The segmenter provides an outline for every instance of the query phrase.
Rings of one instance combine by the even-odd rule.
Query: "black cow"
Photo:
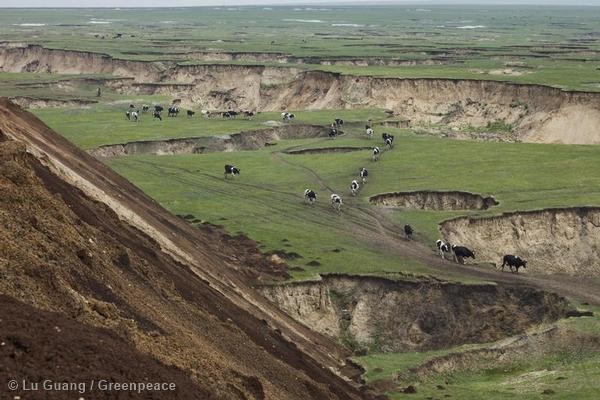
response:
[[[464,259],[467,258],[471,258],[475,259],[475,255],[474,252],[466,247],[462,246],[452,245],[452,253],[453,251],[455,261],[461,264],[464,264]]]
[[[502,272],[504,269],[505,265],[508,265],[512,273],[518,273],[518,269],[521,267],[526,268],[527,261],[520,258],[520,257],[513,255],[504,255],[503,259],[502,268]],[[515,270],[512,269],[515,268]]]
[[[316,200],[317,196],[315,192],[314,191],[310,189],[306,189],[304,192],[304,197],[305,201],[309,204],[312,204],[317,201]]]
[[[336,118],[334,121],[335,125],[338,127],[343,126],[344,122],[342,119]]]
[[[368,170],[364,167],[360,169],[359,174],[359,175],[361,179],[363,184],[364,184],[367,182],[368,176]]]
[[[226,179],[228,175],[231,175],[232,177],[240,174],[240,169],[232,165],[225,165],[224,170],[224,176]]]
[[[156,111],[154,111],[153,114],[153,120],[158,119],[161,121],[162,121],[162,118],[160,112]]]
[[[439,238],[436,242],[436,247],[439,253],[442,260],[445,260],[445,253],[450,252],[450,244],[440,239]]]
[[[155,112],[158,112],[159,113],[163,111],[165,109],[160,105],[155,105],[154,108]]]
[[[404,231],[407,238],[408,239],[412,239],[412,236],[414,232],[413,228],[409,225],[407,223],[404,227]]]
[[[189,117],[193,117],[195,113],[195,112],[191,110],[187,110],[187,116]]]

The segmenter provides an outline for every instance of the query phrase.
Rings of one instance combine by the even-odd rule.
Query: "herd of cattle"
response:
[[[445,254],[450,253],[453,257],[453,261],[464,265],[464,259],[471,258],[475,259],[475,252],[464,246],[454,245],[440,239],[436,241],[436,248],[442,260],[446,259]],[[526,268],[527,261],[515,255],[504,255],[502,262],[502,272],[507,265],[513,273],[518,273],[519,268]],[[247,117],[253,116],[257,113],[250,111],[237,111],[213,112],[202,110],[202,115],[208,118],[219,116],[225,118],[235,118],[240,115]],[[369,171],[363,166],[359,171],[357,179],[352,180],[350,184],[350,195],[356,196],[361,186],[367,183]],[[339,135],[340,129],[344,123],[343,119],[336,118],[330,127],[328,137],[333,140]],[[334,192],[330,197],[330,203],[333,209],[340,213],[343,205],[343,197]],[[136,108],[134,104],[130,104],[126,115],[127,119],[136,122],[140,120],[140,110]],[[314,205],[317,199],[317,193],[308,187],[304,192],[304,199],[307,204]],[[394,135],[382,133],[383,146],[385,150],[392,150],[394,142]],[[233,165],[227,164],[224,168],[224,177],[240,175],[240,168]],[[167,108],[167,116],[173,118],[178,116],[180,111],[179,107],[173,105]],[[163,106],[154,105],[153,120],[157,119],[162,121]],[[381,147],[373,146],[371,153],[373,162],[378,161],[382,153]],[[366,138],[372,139],[375,134],[370,121],[365,127]],[[282,121],[291,121],[295,118],[294,114],[287,112],[281,112]],[[410,225],[405,225],[404,230],[406,237],[411,240],[414,230]],[[150,106],[142,105],[141,113],[146,113],[150,111]],[[187,109],[187,117],[193,117],[195,112]]]
[[[237,111],[233,110],[223,111],[215,111],[201,110],[202,116],[209,118],[220,117],[228,119],[237,118],[239,115],[247,118],[255,116],[257,113],[253,111]],[[126,119],[135,122],[141,121],[141,115],[150,112],[150,106],[146,104],[143,104],[141,110],[134,104],[129,104],[129,108],[125,113]],[[162,121],[162,114],[164,110],[164,107],[160,105],[154,105],[153,114],[153,120],[157,120]],[[181,110],[178,106],[172,105],[167,108],[167,116],[173,118],[178,116]],[[287,121],[294,119],[294,114],[282,113],[282,120]],[[186,110],[187,117],[190,118],[195,115],[195,111],[191,110]]]

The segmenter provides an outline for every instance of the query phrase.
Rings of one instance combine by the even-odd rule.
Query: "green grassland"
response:
[[[81,50],[106,53],[119,58],[141,60],[171,60],[187,63],[200,61],[192,52],[234,52],[275,53],[304,58],[305,68],[316,68],[351,74],[368,74],[384,76],[493,79],[558,86],[570,89],[598,90],[600,9],[596,7],[470,6],[429,6],[425,9],[412,6],[369,6],[305,7],[212,7],[181,9],[112,10],[108,9],[29,10],[9,9],[0,13],[0,40],[40,44],[52,48]],[[428,61],[428,65],[380,66],[314,65],[315,61],[332,58],[396,59],[412,62]],[[507,74],[500,72],[508,67],[512,70]]]

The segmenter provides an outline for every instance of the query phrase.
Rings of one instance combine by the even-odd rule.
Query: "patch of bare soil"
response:
[[[561,273],[594,276],[599,276],[600,270],[600,209],[593,207],[548,209],[536,211],[513,212],[491,217],[481,218],[464,217],[450,220],[441,224],[441,233],[452,243],[460,243],[475,250],[478,261],[491,263],[499,267],[505,254],[515,254],[528,261],[526,272],[533,272],[542,274]]]
[[[222,152],[246,150],[256,150],[271,145],[275,142],[284,139],[311,138],[327,136],[328,128],[317,125],[292,124],[281,126],[226,135],[146,141],[137,141],[120,144],[103,145],[88,152],[95,157],[110,157],[141,154],[167,155],[180,154],[199,154],[213,152]]]
[[[442,192],[436,191],[416,191],[412,192],[398,192],[381,194],[369,197],[371,204],[388,207],[396,207],[431,210],[485,210],[499,204],[492,196],[485,197],[481,195],[467,192],[453,191]]]
[[[519,286],[491,285],[466,285],[433,281],[404,281],[365,276],[325,275],[321,281],[266,286],[261,289],[266,296],[295,318],[319,332],[345,341],[357,350],[366,349],[388,352],[417,351],[439,349],[466,343],[476,343],[493,341],[520,333],[532,326],[564,317],[571,310],[566,299],[551,293]]]
[[[363,393],[345,377],[357,378],[359,370],[344,361],[347,354],[332,341],[295,322],[250,288],[247,280],[250,275],[239,272],[252,267],[243,265],[249,256],[232,253],[228,242],[208,231],[199,230],[167,212],[124,179],[52,131],[33,116],[4,99],[0,99],[0,272],[0,293],[40,310],[58,313],[90,327],[109,329],[138,352],[184,371],[199,388],[196,398],[203,398],[203,392],[217,399],[304,399],[308,391],[314,399],[359,399]],[[27,366],[32,375],[21,377],[28,380],[37,379],[45,364],[40,357]],[[232,237],[234,243],[252,252],[252,248]],[[56,353],[59,349],[46,349],[48,354]]]
[[[41,98],[22,96],[10,97],[10,100],[14,103],[24,108],[33,109],[45,108],[52,107],[87,107],[98,102],[93,100],[77,99],[61,99],[45,98]]]
[[[99,399],[119,398],[124,399],[210,399],[214,397],[211,393],[193,381],[188,373],[176,367],[167,365],[150,356],[141,353],[134,348],[131,343],[110,330],[83,324],[60,313],[44,311],[25,304],[5,295],[0,295],[0,302],[3,306],[0,310],[0,380],[5,383],[15,378],[19,383],[24,379],[32,379],[29,383],[38,383],[42,388],[42,381],[78,383],[77,387],[62,392],[54,391],[26,391],[22,388],[9,393],[4,386],[0,391],[9,398],[20,396],[24,399],[73,399],[84,397]],[[99,390],[97,385],[92,388],[90,382],[101,380],[121,383],[128,382],[175,383],[175,390],[155,391],[130,391],[106,392]]]

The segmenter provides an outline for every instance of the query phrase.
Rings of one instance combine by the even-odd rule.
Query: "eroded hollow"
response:
[[[511,287],[499,285],[467,285],[426,281],[400,281],[377,277],[338,275],[324,275],[319,282],[304,282],[263,287],[262,293],[290,315],[318,332],[337,338],[357,350],[362,349],[389,352],[416,351],[438,349],[461,344],[493,341],[519,333],[534,325],[556,320],[567,315],[570,309],[566,300],[557,295],[526,287]]]
[[[502,257],[506,254],[515,254],[528,261],[526,272],[547,273],[560,273],[594,275],[600,275],[600,207],[581,207],[579,208],[570,208],[548,209],[535,211],[506,213],[498,216],[479,218],[461,217],[441,223],[441,234],[452,243],[460,243],[475,250],[479,262],[489,262],[499,266],[502,262]]]
[[[397,192],[380,194],[370,197],[369,201],[373,204],[380,206],[432,210],[485,210],[499,204],[492,196],[485,197],[481,195],[473,193],[457,191],[415,191],[413,192]]]
[[[111,157],[141,154],[167,155],[180,154],[196,154],[212,152],[222,152],[246,150],[256,150],[271,145],[278,140],[287,139],[312,138],[326,136],[329,130],[325,127],[317,125],[309,125],[296,124],[249,131],[226,135],[144,141],[136,141],[119,144],[105,145],[89,151],[91,155],[98,157]]]

